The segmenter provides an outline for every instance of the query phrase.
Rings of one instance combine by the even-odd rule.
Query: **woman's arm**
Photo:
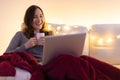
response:
[[[23,36],[22,35],[23,33],[19,31],[19,32],[16,33],[10,42],[10,43],[7,49],[6,48],[6,52],[10,52],[21,51],[25,51],[26,50],[24,44],[23,44],[20,42],[24,39],[22,38]]]

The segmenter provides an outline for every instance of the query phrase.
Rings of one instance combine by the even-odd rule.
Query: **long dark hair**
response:
[[[24,21],[23,25],[22,30],[25,36],[28,38],[34,37],[34,30],[32,24],[33,19],[34,17],[35,11],[36,9],[40,9],[42,13],[42,14],[44,18],[44,14],[43,11],[39,6],[35,5],[30,5],[32,6],[28,7],[28,9],[27,9],[24,17]],[[40,32],[46,32],[45,29],[47,26],[46,22],[44,20],[43,23],[44,21],[42,28],[41,27]]]

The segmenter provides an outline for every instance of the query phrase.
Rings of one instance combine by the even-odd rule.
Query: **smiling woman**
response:
[[[47,24],[46,24],[43,11],[42,10],[39,6],[35,5],[31,5],[26,11],[24,18],[23,28],[22,31],[18,31],[14,36],[11,41],[6,51],[7,52],[17,52],[26,51],[30,53],[40,62],[42,59],[43,47],[44,41],[44,37],[37,38],[36,35],[38,33],[45,33],[45,36],[52,35],[51,31],[46,31]]]

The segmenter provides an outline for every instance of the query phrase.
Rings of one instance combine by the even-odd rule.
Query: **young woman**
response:
[[[37,33],[45,33],[46,37],[48,35],[52,35],[53,33],[52,31],[48,31],[46,30],[47,26],[45,20],[44,14],[42,9],[38,6],[37,5],[33,5],[29,7],[26,11],[24,18],[24,22],[22,27],[22,31],[18,31],[12,39],[6,51],[7,52],[13,52],[17,51],[18,52],[22,51],[26,51],[30,53],[35,56],[38,61],[41,61],[43,49],[44,37],[43,38],[39,38],[37,41],[36,34]]]

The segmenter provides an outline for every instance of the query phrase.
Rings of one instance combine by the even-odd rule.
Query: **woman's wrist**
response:
[[[25,49],[28,49],[29,48],[26,43],[25,45],[24,43]]]

